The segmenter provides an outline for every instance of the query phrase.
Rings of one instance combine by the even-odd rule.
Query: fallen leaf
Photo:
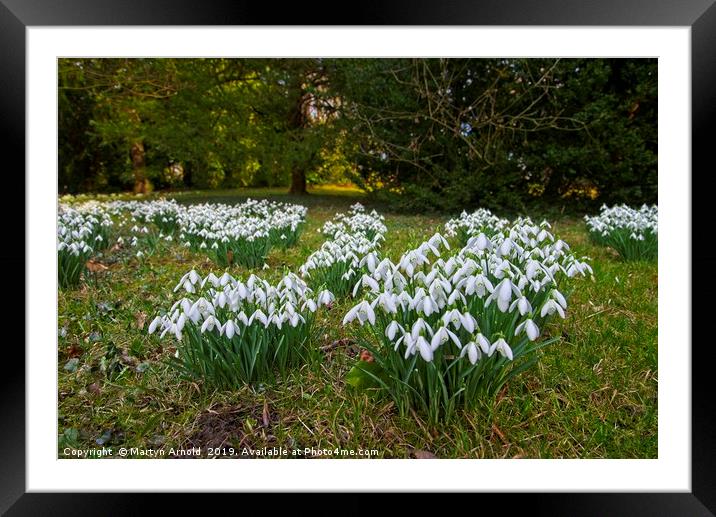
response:
[[[412,452],[416,460],[417,459],[437,459],[437,456],[430,452],[425,450],[416,450]]]
[[[139,360],[135,357],[129,355],[126,349],[122,349],[120,358],[122,363],[126,365],[133,366],[139,364]]]
[[[91,259],[86,262],[86,267],[90,272],[95,273],[96,273],[108,270],[109,268],[105,265],[92,259]]]
[[[262,414],[262,418],[264,427],[268,427],[268,426],[270,422],[269,414],[267,401],[265,399]]]
[[[146,313],[140,311],[140,312],[136,313],[135,316],[136,325],[139,330],[143,329],[146,321],[147,317]]]
[[[369,363],[374,361],[374,359],[371,353],[367,350],[362,350],[360,354],[360,361],[364,361]]]
[[[95,382],[95,383],[90,384],[87,388],[88,392],[98,395],[102,392],[101,391],[99,384]]]
[[[76,358],[82,355],[82,350],[75,344],[71,344],[66,353],[68,357],[72,358]]]
[[[348,346],[353,344],[353,340],[349,338],[343,338],[334,341],[331,343],[320,348],[322,351],[326,351],[343,346]],[[326,334],[325,338],[329,337]]]

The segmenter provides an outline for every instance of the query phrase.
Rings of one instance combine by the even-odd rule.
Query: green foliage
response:
[[[70,251],[64,250],[58,251],[58,279],[59,287],[63,289],[75,288],[79,285],[82,274],[85,270],[85,265],[87,261],[91,256],[91,252],[82,252],[76,254]]]
[[[567,205],[576,209],[592,208],[602,203],[654,203],[657,196],[657,61],[653,59],[191,59],[59,59],[59,187],[63,192],[102,191],[190,186],[207,189],[288,185],[292,178],[303,178],[310,184],[352,182],[403,210],[453,211],[480,206],[520,210],[532,206]]]
[[[273,326],[267,327],[258,322],[245,327],[230,338],[217,332],[201,332],[197,326],[190,322],[183,328],[183,339],[178,348],[178,356],[171,359],[170,364],[188,379],[201,380],[209,386],[229,389],[239,387],[244,384],[272,381],[286,377],[289,368],[303,364],[314,364],[319,358],[317,349],[311,347],[310,339],[313,322],[313,314],[294,328],[288,324],[279,329]]]
[[[60,185],[70,191],[128,189],[140,181],[151,181],[165,187],[188,185],[203,188],[213,188],[253,185],[284,185],[295,169],[304,174],[315,169],[324,161],[322,150],[331,146],[333,132],[321,103],[324,76],[320,60],[212,59],[143,59],[63,59],[59,60],[60,80]],[[142,144],[144,165],[132,162],[132,148]],[[180,164],[185,171],[180,178],[167,173],[169,164]]]
[[[346,107],[344,121],[360,150],[358,157],[359,184],[406,210],[453,210],[479,206],[501,208],[560,203],[584,207],[606,202],[654,202],[656,198],[656,144],[657,62],[651,59],[387,59],[383,60],[341,60],[336,65],[336,84]]]
[[[651,231],[645,231],[641,234],[642,239],[635,239],[632,234],[632,230],[625,228],[614,228],[605,235],[598,232],[590,232],[590,237],[596,244],[608,246],[614,249],[624,260],[631,261],[636,261],[640,260],[649,261],[655,261],[658,257],[658,235]]]

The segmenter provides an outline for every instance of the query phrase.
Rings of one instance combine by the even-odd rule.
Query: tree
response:
[[[616,175],[602,163],[608,146],[612,149],[612,166],[626,172],[639,167],[642,172],[637,176],[651,185],[646,169],[656,172],[650,149],[655,148],[655,134],[647,129],[656,125],[655,113],[648,108],[640,112],[640,124],[633,123],[624,106],[633,106],[635,90],[642,106],[651,106],[655,98],[655,77],[648,79],[653,60],[617,60],[499,59],[338,60],[334,78],[343,102],[342,118],[360,144],[360,181],[369,189],[388,196],[395,202],[424,207],[456,210],[465,206],[521,207],[535,199],[549,200],[592,196],[595,191],[600,201],[615,199],[615,192],[625,186],[627,173]],[[621,79],[621,88],[614,91],[607,77],[618,62],[632,74]],[[621,130],[610,136],[607,128],[615,125]]]
[[[306,172],[319,166],[322,149],[333,146],[338,136],[333,127],[337,100],[331,93],[328,72],[322,59],[272,59],[253,62],[264,86],[253,101],[255,112],[258,116],[258,126],[264,128],[257,140],[259,149],[263,154],[262,163],[269,163],[278,170],[286,171],[290,176],[290,194],[306,194]]]
[[[100,144],[126,149],[135,191],[146,192],[150,178],[159,181],[168,164],[181,163],[192,183],[203,188],[256,183],[280,184],[289,179],[291,193],[306,193],[306,171],[316,167],[324,145],[330,145],[330,99],[326,96],[327,82],[321,60],[209,59],[87,59],[60,61],[61,76],[65,78],[59,87],[66,97],[83,91],[90,105],[86,129]],[[62,115],[72,112],[73,106],[69,103],[61,105]],[[65,125],[67,132],[76,135],[83,130]]]
[[[657,81],[655,60],[595,59],[235,59],[213,58],[209,59],[64,59],[59,61],[60,182],[70,190],[133,188],[137,192],[180,184],[204,188],[287,185],[292,194],[305,194],[308,179],[333,178],[332,167],[351,172],[361,187],[406,208],[453,210],[474,206],[523,208],[530,203],[583,205],[605,202],[648,202],[656,200],[656,163]]]

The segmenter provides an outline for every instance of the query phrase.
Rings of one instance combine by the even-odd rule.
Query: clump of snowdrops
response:
[[[365,291],[362,298],[344,317],[343,324],[359,323],[359,342],[372,356],[370,361],[359,361],[349,376],[349,383],[371,385],[389,394],[402,415],[413,409],[422,412],[432,424],[451,417],[457,408],[470,408],[486,397],[495,395],[509,379],[536,363],[536,351],[555,339],[540,340],[546,321],[555,315],[564,319],[567,306],[565,287],[568,277],[592,272],[590,266],[570,253],[568,244],[552,236],[547,222],[538,225],[527,219],[518,219],[512,225],[493,232],[491,236],[481,233],[468,239],[467,245],[456,253],[450,251],[447,240],[439,233],[416,249],[406,252],[396,264],[387,258],[369,266],[369,272],[359,279],[356,289]]]
[[[445,225],[445,231],[448,237],[456,237],[461,246],[465,246],[469,238],[483,233],[488,236],[492,236],[493,234],[506,228],[509,226],[509,221],[495,215],[488,209],[481,208],[472,213],[462,212],[460,217],[449,220]]]
[[[325,223],[321,230],[322,233],[329,236],[334,239],[341,234],[347,233],[356,235],[359,234],[372,242],[384,235],[387,229],[384,223],[384,217],[373,210],[367,214],[364,206],[360,203],[355,203],[350,208],[348,214],[338,213],[332,220]]]
[[[211,273],[202,279],[194,269],[181,278],[174,290],[186,293],[163,315],[157,316],[149,326],[149,333],[159,331],[162,337],[169,336],[176,340],[177,350],[173,363],[187,378],[203,379],[206,383],[223,388],[231,388],[246,383],[262,382],[285,376],[291,366],[306,364],[315,364],[320,353],[311,340],[317,310],[334,302],[332,292],[324,290],[316,294],[294,273],[287,273],[276,286],[252,274],[245,282],[225,272],[219,277]]]
[[[219,267],[226,267],[236,263],[249,268],[257,268],[264,264],[271,248],[275,246],[287,247],[295,244],[303,227],[307,210],[306,207],[276,202],[249,200],[241,205],[207,204],[190,206],[180,214],[180,242],[194,250],[205,252]]]
[[[339,297],[347,295],[355,283],[355,279],[363,272],[367,262],[373,263],[377,260],[379,247],[387,229],[383,222],[384,218],[373,210],[368,214],[360,203],[356,203],[351,208],[349,214],[337,214],[332,221],[325,222],[321,232],[331,237],[316,252],[312,253],[300,268],[301,275],[309,280],[316,287],[323,286]]]
[[[656,260],[658,253],[658,205],[644,205],[640,208],[636,209],[623,205],[610,207],[603,205],[598,216],[585,216],[586,223],[591,237],[597,244],[609,246],[618,252],[621,257],[626,260]]]
[[[180,221],[180,215],[185,209],[173,200],[160,199],[149,202],[135,202],[131,205],[133,218],[140,223],[143,223],[143,227],[150,223],[154,224],[159,230],[162,235],[172,235],[179,229]]]
[[[73,208],[60,204],[57,225],[58,281],[60,288],[69,288],[77,286],[86,267],[87,261],[96,253],[106,248],[109,242],[109,237],[112,225],[112,221],[108,214],[97,203],[79,208]]]

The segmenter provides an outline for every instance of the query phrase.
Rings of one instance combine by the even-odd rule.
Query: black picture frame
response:
[[[32,26],[136,25],[273,25],[295,24],[316,25],[427,25],[691,26],[692,78],[692,172],[692,207],[692,271],[714,271],[716,253],[711,246],[694,247],[700,242],[695,236],[713,233],[709,186],[704,184],[712,174],[710,125],[716,118],[716,9],[713,0],[605,0],[600,2],[571,0],[505,0],[433,2],[403,0],[389,5],[372,0],[350,7],[350,18],[342,17],[336,3],[287,4],[278,8],[273,4],[246,1],[192,0],[0,0],[0,118],[2,155],[19,158],[14,170],[25,170],[24,154],[17,151],[25,148],[25,28]],[[692,489],[690,493],[498,495],[483,495],[492,498],[480,504],[504,504],[494,498],[508,498],[511,510],[526,505],[531,513],[555,515],[712,515],[716,510],[716,429],[713,420],[715,405],[710,381],[709,340],[698,340],[685,331],[684,342],[672,346],[692,347]],[[142,506],[135,498],[120,494],[27,494],[25,488],[25,349],[7,340],[4,344],[0,397],[0,512],[10,515],[83,515],[140,513]],[[712,308],[696,299],[699,293],[709,293],[716,283],[711,274],[692,290],[692,321],[710,321]],[[1,246],[0,253],[1,271],[26,271],[24,247]],[[10,186],[11,178],[3,177],[3,185],[13,193],[25,192],[24,177],[4,172],[19,184]],[[340,500],[339,512],[360,509],[360,496]],[[184,498],[173,496],[169,502],[165,496],[162,503],[184,503]],[[16,242],[25,242],[24,229],[17,228]],[[684,178],[688,182],[688,171],[680,171]],[[25,324],[31,324],[26,313]]]

